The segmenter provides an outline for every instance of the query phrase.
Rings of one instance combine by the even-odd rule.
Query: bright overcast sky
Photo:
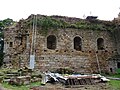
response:
[[[83,16],[94,15],[94,16],[98,16],[99,19],[104,20],[112,20],[117,16],[120,11],[120,0],[0,0],[0,20],[7,19],[5,18],[10,18],[16,21],[17,20],[24,18],[25,20],[29,15],[34,14],[52,15],[57,15],[73,17],[83,18]]]

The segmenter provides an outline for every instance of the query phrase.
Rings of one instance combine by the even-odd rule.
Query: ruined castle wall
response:
[[[33,47],[32,43],[33,32],[32,27],[26,28],[26,26],[24,26],[24,30],[22,24],[18,24],[18,27],[16,26],[10,28],[5,31],[5,45],[4,50],[5,54],[4,61],[5,63],[9,63],[14,68],[21,68],[25,66],[28,66],[29,68],[30,60],[30,55],[32,55],[34,51],[35,53],[35,69],[40,69],[38,70],[44,71],[48,70],[53,71],[59,68],[69,68],[74,70],[75,72],[88,73],[98,72],[98,64],[99,62],[101,71],[108,71],[111,67],[115,67],[114,66],[113,64],[109,64],[112,65],[110,67],[107,60],[116,52],[114,38],[110,31],[104,30],[79,29],[71,28],[59,28],[55,29],[51,28],[46,31],[45,29],[45,31],[40,28],[37,27],[36,30],[37,31],[36,36],[33,40],[35,40],[35,48]],[[47,46],[47,37],[51,36],[49,35],[54,35],[56,38],[56,48],[54,49],[48,49]],[[75,37],[79,37],[81,40],[81,50],[75,50],[74,47],[74,39]],[[97,41],[101,37],[104,42],[104,49],[100,50],[98,50]],[[12,47],[11,45],[12,43]]]
[[[104,56],[106,52],[107,53],[107,57],[104,59],[107,59],[114,51],[114,44],[112,40],[111,34],[107,31],[98,31],[88,30],[70,29],[59,29],[57,30],[49,30],[48,34],[46,35],[45,36],[39,33],[37,36],[36,41],[37,39],[36,48],[36,62],[35,67],[40,68],[42,70],[53,70],[53,69],[66,67],[71,68],[78,72],[85,72],[83,73],[90,71],[90,69],[88,70],[90,62],[89,63],[90,59],[94,59],[92,60],[96,61],[96,51],[97,53],[99,58],[99,60],[103,59],[99,57],[100,56],[103,54]],[[50,35],[55,35],[57,39],[57,48],[55,50],[51,50],[47,48],[47,36],[49,36]],[[74,39],[76,36],[80,37],[82,41],[82,50],[80,51],[76,51],[74,48]],[[104,44],[105,50],[97,50],[97,39],[99,38],[103,38],[104,40]],[[92,53],[92,58],[91,56]]]
[[[11,62],[11,56],[14,51],[13,48],[14,50],[14,46],[15,42],[14,44],[15,38],[15,28],[11,27],[11,28],[5,30],[4,37],[4,51],[5,55],[4,58],[4,62],[9,63],[10,60]]]
[[[116,46],[118,54],[120,54],[120,33],[119,29],[120,31],[120,27],[119,25],[115,31],[114,30],[114,35],[116,43]]]
[[[101,68],[105,67],[106,63],[106,59],[107,59],[114,53],[115,49],[115,47],[111,33],[108,31],[90,30],[74,29],[69,28],[65,29],[56,29],[58,30],[50,29],[46,34],[40,33],[38,28],[37,31],[35,47],[35,68],[42,70],[40,71],[49,70],[54,70],[58,68],[70,68],[77,72],[85,73],[92,72],[93,66],[92,62],[96,64],[96,59],[98,58],[100,62],[103,66],[101,66]],[[29,66],[29,60],[31,48],[32,38],[32,30],[30,29],[27,30],[29,34],[28,36],[24,36],[20,38],[16,38],[17,33],[16,32],[17,28],[12,28],[7,31],[6,29],[5,40],[5,55],[4,62],[13,63],[11,64],[16,63],[12,66],[19,68],[25,66]],[[56,38],[56,49],[54,50],[48,49],[47,46],[47,37],[50,35],[54,35]],[[80,37],[82,42],[82,47],[81,51],[78,51],[74,49],[74,38],[76,37]],[[98,50],[97,47],[97,39],[99,38],[103,38],[104,42],[104,50]],[[97,65],[93,65],[97,68],[93,68],[98,71],[98,69]],[[12,47],[10,47],[10,42],[12,42]],[[100,57],[102,56],[107,56],[104,58]],[[97,53],[97,58],[96,56]],[[105,62],[105,65],[102,64],[104,64]],[[92,64],[92,68],[91,66]]]

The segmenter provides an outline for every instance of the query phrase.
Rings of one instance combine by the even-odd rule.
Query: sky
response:
[[[72,17],[83,18],[83,19],[88,16],[98,16],[98,19],[103,20],[112,20],[117,17],[119,12],[120,12],[120,0],[0,0],[0,20],[7,19],[5,18],[10,18],[14,20],[14,21],[18,21],[23,18],[24,19],[25,19],[32,14],[37,14],[48,15],[56,15]]]

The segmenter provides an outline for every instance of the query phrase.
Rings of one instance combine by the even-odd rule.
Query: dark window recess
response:
[[[120,62],[117,63],[117,68],[120,68]]]
[[[54,49],[52,50],[56,49],[56,37],[53,35],[51,35],[47,37],[47,48],[50,49]]]
[[[58,50],[55,51],[58,52]]]
[[[114,69],[110,68],[110,72],[113,72],[113,70]]]
[[[44,50],[45,53],[47,50]]]
[[[91,53],[91,51],[88,52]]]
[[[106,49],[105,52],[108,52]]]
[[[78,51],[81,51],[82,49],[82,45],[81,38],[79,37],[75,37],[74,40],[74,49]]]
[[[98,53],[98,51],[95,52]]]
[[[97,41],[97,49],[100,50],[104,50],[104,40],[102,38],[98,38]]]
[[[13,47],[13,42],[10,42],[10,43],[9,47]]]

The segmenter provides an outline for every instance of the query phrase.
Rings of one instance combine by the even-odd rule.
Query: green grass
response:
[[[110,80],[109,84],[112,90],[120,90],[120,81],[116,80]]]
[[[7,83],[2,83],[2,86],[5,88],[12,90],[30,90],[30,87],[36,86],[40,86],[40,82],[34,82],[36,83],[32,83],[29,85],[23,85],[21,86],[11,85]]]
[[[114,74],[116,75],[112,75],[112,77],[119,78],[120,78],[120,74]]]
[[[107,75],[105,76],[116,78],[120,78],[120,74],[109,74],[111,75]]]
[[[120,80],[110,80],[109,84],[111,88],[111,90],[120,90]],[[120,74],[109,74],[111,75],[106,75],[104,76],[116,78],[120,78]]]
[[[34,82],[36,83],[32,83],[29,85],[21,85],[23,86],[10,85],[7,83],[2,83],[2,86],[7,89],[10,90],[30,90],[31,87],[36,86],[40,86],[42,84],[39,82]],[[109,80],[111,81],[107,83],[109,84],[111,89],[109,90],[120,90],[120,81],[116,80]]]

